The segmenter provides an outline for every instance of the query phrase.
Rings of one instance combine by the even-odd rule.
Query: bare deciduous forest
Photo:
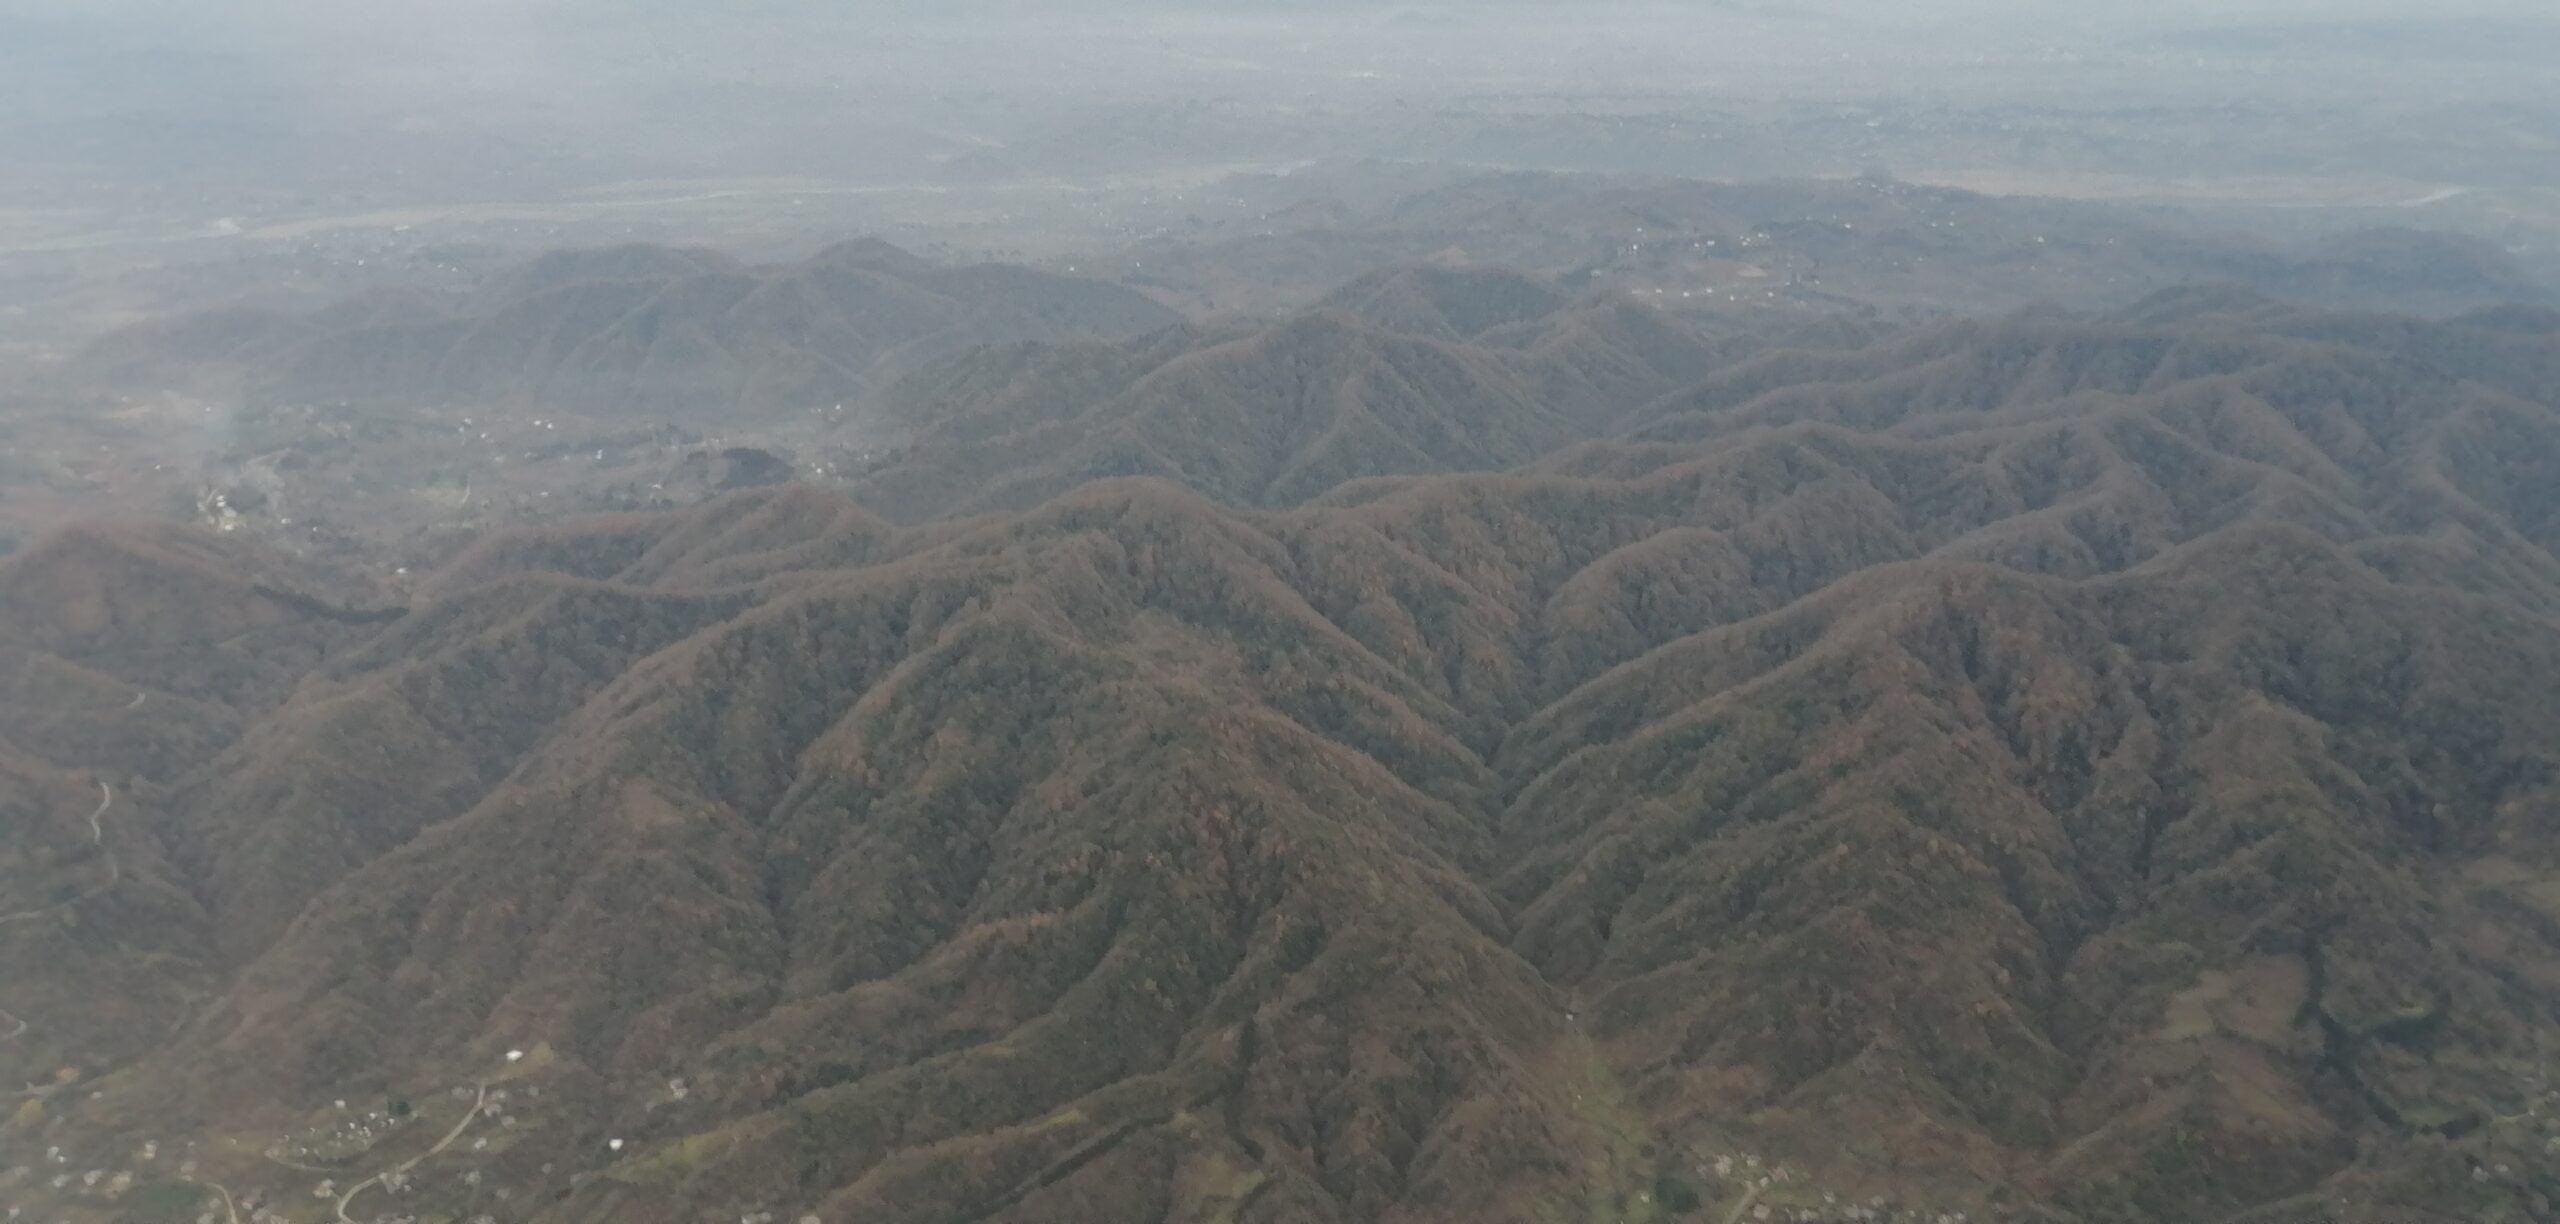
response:
[[[88,8],[0,6],[0,972],[0,1209],[38,1224],[481,1224],[1969,1222],[2056,1224],[2547,1221],[2560,1200],[2560,293],[2548,18],[2484,2],[2421,18],[2385,3],[2061,17],[2006,3],[1729,5],[847,6],[386,5],[369,20],[268,0],[221,19],[138,0]]]

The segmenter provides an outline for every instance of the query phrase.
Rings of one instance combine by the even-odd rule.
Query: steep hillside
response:
[[[2549,1052],[2560,1030],[2560,326],[2528,310],[2433,323],[2299,312],[2227,295],[2186,295],[2110,318],[1947,324],[1850,351],[1766,352],[1616,414],[1525,390],[1535,357],[1623,308],[1564,308],[1538,336],[1424,340],[1326,311],[1271,328],[1004,352],[939,373],[1022,475],[944,468],[925,445],[879,481],[952,507],[1081,449],[1142,439],[1178,478],[1085,480],[1020,511],[894,525],[838,493],[790,487],[485,540],[395,607],[185,533],[68,536],[0,564],[11,668],[0,755],[11,825],[0,905],[47,915],[0,932],[1,1067],[30,1101],[0,1136],[1,1194],[55,1219],[188,1219],[250,1198],[287,1218],[930,1221],[2041,1220],[2055,1224],[2548,1219],[2560,1197]],[[199,737],[164,751],[142,721],[183,696]],[[154,570],[181,598],[100,599],[101,584]],[[85,682],[82,735],[34,733]]]
[[[1503,326],[1537,322],[1565,307],[1570,297],[1561,289],[1536,277],[1501,268],[1411,264],[1388,268],[1357,279],[1330,294],[1324,304],[1340,308],[1383,329],[1447,340],[1471,340]]]

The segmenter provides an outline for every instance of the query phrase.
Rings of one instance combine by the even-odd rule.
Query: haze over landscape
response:
[[[0,1092],[0,1210],[36,1224],[851,1224],[1924,1222],[2262,1224],[2560,1220],[2560,143],[2560,16],[2519,0],[2196,0],[2112,10],[2011,0],[1514,3],[816,3],[0,0]]]

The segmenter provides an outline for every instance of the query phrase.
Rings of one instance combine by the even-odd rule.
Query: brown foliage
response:
[[[2521,1168],[2560,1004],[2560,860],[2552,774],[2560,713],[2560,560],[2554,560],[2555,332],[2482,321],[2411,325],[2159,302],[2129,320],[1948,325],[1850,354],[1771,354],[1611,426],[1535,416],[1512,365],[1328,315],[1168,358],[1070,436],[1187,438],[1173,471],[1242,508],[1150,479],[1089,482],[1023,513],[899,528],[809,490],[753,490],[698,508],[489,542],[387,626],[316,614],[190,562],[184,602],[155,594],[194,539],[68,538],[0,566],[10,734],[113,675],[205,712],[196,740],[116,767],[161,779],[135,875],[196,910],[117,908],[131,939],[200,922],[222,990],[66,1126],[216,1125],[254,1106],[291,1109],[352,1084],[406,1089],[504,1047],[546,1045],[593,1086],[599,1125],[677,1159],[593,1178],[545,1219],[689,1218],[790,1197],[857,1219],[1548,1220],[1682,1179],[1738,1143],[1784,1157],[1843,1195],[2101,1220],[2208,1220],[2314,1193],[2381,1199],[2439,1185],[2443,1149]],[[1339,483],[1332,432],[1389,420],[1432,470],[1544,460],[1520,471]],[[1201,381],[1241,359],[1310,379],[1303,420]],[[679,1073],[704,1086],[705,1113],[651,1112],[645,1089]],[[2540,1190],[2521,1175],[2457,1188],[2521,1211]],[[22,791],[53,812],[61,765],[27,764]],[[1424,369],[1452,398],[1382,399]]]

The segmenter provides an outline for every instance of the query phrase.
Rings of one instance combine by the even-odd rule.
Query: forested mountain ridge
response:
[[[0,1193],[103,1220],[152,1189],[263,1187],[313,1207],[453,1132],[399,1210],[648,1224],[775,1212],[834,1220],[1514,1221],[1727,1218],[2135,1221],[2536,1218],[2560,1198],[2545,1051],[2559,1038],[2560,321],[2526,310],[2417,322],[2186,293],[2106,317],[1950,322],[1843,349],[1727,353],[1697,336],[1635,366],[1548,356],[1567,337],[1641,333],[1649,316],[1504,281],[1503,308],[1455,315],[1412,278],[1283,324],[988,353],[940,368],[921,444],[847,495],[794,487],[490,538],[398,604],[232,541],[177,530],[64,532],[0,564],[0,762],[38,830],[0,861],[0,896],[44,913],[0,931],[0,1007],[24,1023],[0,1057],[29,1086]],[[1658,390],[1557,392],[1605,368],[1644,370]],[[1305,419],[1274,416],[1260,384],[1303,373]],[[942,468],[966,443],[1020,448],[1002,470]],[[1133,479],[1086,463],[1115,445],[1164,461]],[[135,1170],[130,1197],[104,1200],[82,1168]]]
[[[2163,210],[1968,191],[1871,175],[1856,179],[1701,182],[1694,179],[1496,171],[1450,178],[1393,200],[1355,207],[1284,177],[1264,185],[1277,208],[1250,232],[1215,243],[1161,241],[1131,255],[1120,270],[1131,282],[1231,309],[1287,310],[1356,278],[1375,286],[1381,264],[1449,259],[1530,269],[1579,290],[1604,285],[1676,305],[1772,302],[1899,318],[1990,312],[2039,301],[2077,309],[2109,309],[2143,294],[2201,282],[2233,282],[2288,299],[2436,317],[2508,302],[2553,305],[2553,286],[2519,257],[2533,248],[2412,227],[2392,210],[2370,210],[2363,225],[2344,230],[2283,223],[2251,233]]]
[[[977,510],[1026,508],[1090,479],[1140,475],[1166,476],[1238,505],[1294,505],[1359,476],[1516,467],[1571,442],[1608,433],[1631,407],[1689,383],[1758,339],[1713,335],[1695,324],[1610,293],[1576,300],[1518,272],[1407,267],[1352,284],[1315,309],[1273,322],[1225,320],[1121,341],[1008,346],[959,354],[893,386],[879,411],[906,439],[856,493],[861,500],[902,522]]]

